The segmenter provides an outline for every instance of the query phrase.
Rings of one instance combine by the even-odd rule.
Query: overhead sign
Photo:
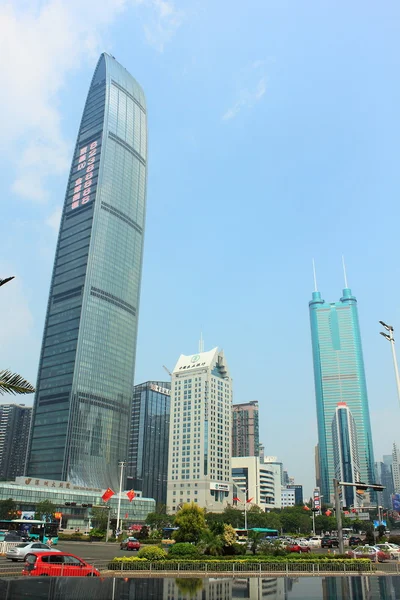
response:
[[[369,513],[365,512],[358,512],[357,514],[353,513],[349,513],[346,517],[347,518],[355,520],[356,519],[367,521],[371,520],[370,519],[370,517]]]

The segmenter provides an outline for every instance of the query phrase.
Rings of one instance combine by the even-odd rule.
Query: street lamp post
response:
[[[397,389],[399,404],[400,402],[400,379],[398,366],[395,348],[394,331],[393,326],[389,325],[382,321],[378,321],[389,333],[380,332],[381,335],[390,342],[392,351],[392,355],[393,359],[395,374]]]

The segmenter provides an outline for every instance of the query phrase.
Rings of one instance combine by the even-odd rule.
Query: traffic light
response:
[[[371,487],[370,485],[366,484],[363,482],[355,482],[356,492],[361,491],[363,492],[367,490]]]
[[[65,502],[65,506],[69,506],[73,507],[77,505],[77,503],[75,502]]]
[[[91,508],[93,505],[90,503],[82,503],[82,505],[81,506],[85,508]]]

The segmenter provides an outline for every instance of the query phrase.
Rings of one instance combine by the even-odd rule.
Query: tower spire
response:
[[[348,285],[347,276],[345,262],[343,254],[342,256],[342,262],[344,277],[345,284],[345,288],[348,288]]]
[[[314,257],[312,260],[313,268],[314,286],[314,292],[316,292],[318,291],[316,275],[316,271]]]

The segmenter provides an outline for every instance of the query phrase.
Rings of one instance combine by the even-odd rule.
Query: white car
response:
[[[314,536],[310,538],[309,537],[308,544],[311,547],[321,547],[321,538],[317,536]]]
[[[6,558],[14,562],[20,561],[24,561],[27,554],[34,552],[60,552],[60,550],[50,547],[44,543],[35,541],[36,542],[30,542],[22,543],[10,548],[6,553]]]
[[[391,558],[399,560],[400,558],[400,547],[396,544],[385,542],[387,543],[382,543],[374,545],[382,551],[390,555]]]

